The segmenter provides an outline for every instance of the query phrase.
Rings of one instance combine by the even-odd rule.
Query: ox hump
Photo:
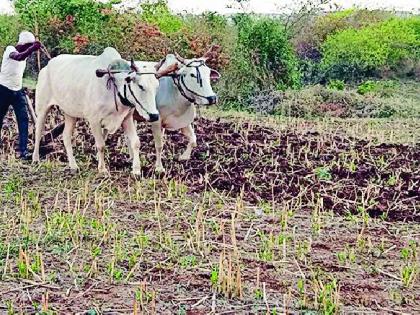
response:
[[[121,59],[121,55],[120,54],[116,49],[111,47],[106,47],[102,54],[98,56],[98,59],[107,60],[111,61],[117,59]]]

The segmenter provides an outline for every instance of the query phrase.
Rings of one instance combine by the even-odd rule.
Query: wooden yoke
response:
[[[159,79],[163,77],[168,76],[179,70],[179,64],[177,63],[174,64],[169,66],[166,69],[158,70],[156,74],[156,78]],[[136,111],[138,110],[134,110],[133,117],[134,120],[138,122],[148,122]]]

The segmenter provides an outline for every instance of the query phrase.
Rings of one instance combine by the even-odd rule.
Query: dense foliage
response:
[[[158,60],[168,53],[176,51],[188,58],[201,56],[214,44],[220,45],[222,51],[216,52],[208,62],[211,66],[222,72],[222,79],[216,87],[224,105],[247,106],[267,91],[285,91],[289,89],[298,89],[308,84],[323,84],[326,90],[343,91],[354,85],[356,93],[363,94],[371,82],[385,78],[420,78],[420,16],[400,17],[388,12],[351,9],[324,14],[320,13],[277,18],[264,17],[247,14],[239,14],[227,17],[211,12],[200,15],[177,15],[170,11],[165,0],[143,3],[140,10],[121,12],[112,5],[120,1],[99,2],[92,0],[15,0],[16,15],[10,16],[0,16],[0,53],[7,45],[15,43],[18,33],[24,29],[33,30],[53,56],[63,53],[90,54],[100,54],[106,46],[112,46],[119,50],[123,57],[147,60]],[[31,77],[36,77],[38,70],[36,63],[32,61],[29,68]],[[45,65],[49,60],[42,54],[41,65]]]
[[[326,41],[322,44],[322,56],[323,54],[322,66],[326,69],[328,77],[350,79],[348,80],[372,76],[378,76],[380,71],[385,70],[392,70],[397,71],[403,61],[410,60],[418,60],[420,56],[420,43],[415,27],[419,22],[419,18],[413,19],[392,19],[384,22],[359,29],[351,28],[327,37]]]
[[[295,53],[283,27],[281,21],[265,18],[257,18],[246,15],[239,15],[233,18],[238,31],[237,40],[231,55],[231,62],[226,72],[225,77],[222,83],[222,96],[228,101],[235,101],[239,97],[249,97],[256,91],[260,91],[269,88],[283,90],[287,88],[297,88],[300,84],[300,73],[298,69],[298,61]]]

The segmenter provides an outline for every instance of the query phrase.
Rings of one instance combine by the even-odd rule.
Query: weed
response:
[[[305,309],[307,307],[307,303],[306,286],[306,279],[304,278],[299,278],[297,282],[297,288],[299,295],[299,306],[301,309]]]
[[[389,186],[395,186],[397,183],[397,178],[394,176],[390,176],[387,181],[386,184]]]
[[[401,268],[401,279],[403,284],[407,287],[411,287],[414,283],[415,282],[419,272],[419,268],[418,264],[414,263],[408,263]]]
[[[300,241],[296,242],[296,246],[295,248],[297,259],[301,261],[306,261],[306,259],[310,253],[311,251],[311,240],[302,240],[304,241]]]
[[[135,303],[134,304],[136,310],[137,308],[138,303],[140,303],[139,307],[141,312],[147,311],[151,311],[151,313],[154,313],[155,309],[156,297],[156,292],[153,290],[149,290],[146,282],[142,281],[139,286],[136,290],[134,294],[134,299]]]
[[[145,233],[143,229],[141,229],[137,234],[135,237],[135,242],[138,247],[143,251],[144,250],[148,247],[150,241],[149,236]]]
[[[111,278],[117,281],[122,280],[124,273],[124,272],[122,269],[116,268],[115,263],[115,261],[112,261],[112,262],[108,264],[107,269],[109,274]]]
[[[191,255],[187,256],[181,257],[180,262],[182,268],[188,268],[193,267],[197,265],[197,258],[195,256]]]
[[[254,295],[255,299],[258,300],[262,300],[264,296],[262,289],[258,288],[256,290],[255,288]]]
[[[320,310],[324,314],[329,315],[338,314],[340,309],[340,296],[339,292],[340,290],[337,280],[333,278],[330,280],[325,282],[318,278],[315,278],[312,283],[315,294],[315,305],[316,309]]]
[[[346,246],[344,250],[337,253],[337,256],[339,263],[344,265],[353,264],[356,262],[356,254],[354,249],[347,246]]]
[[[274,252],[275,246],[275,240],[273,234],[271,233],[267,236],[264,232],[260,231],[257,233],[259,237],[261,242],[260,245],[258,252],[258,256],[260,260],[267,261],[272,261],[274,260],[275,250]]]
[[[5,194],[7,199],[10,199],[14,193],[15,194],[16,194],[20,192],[22,188],[23,179],[17,176],[13,176],[8,179],[8,180],[3,186],[3,191]]]
[[[401,281],[405,287],[411,287],[416,280],[419,273],[420,268],[417,260],[418,250],[417,246],[417,242],[413,240],[410,240],[407,246],[401,249],[400,255],[404,263],[402,267],[400,272],[401,276]]]
[[[210,280],[213,287],[217,287],[218,281],[219,283],[219,274],[218,267],[214,266],[211,271],[210,276]]]
[[[357,209],[357,211],[362,219],[363,223],[366,225],[368,225],[370,217],[365,207],[363,206],[358,206]]]
[[[320,167],[315,169],[315,174],[319,180],[323,180],[328,181],[332,179],[332,175],[330,171],[329,167]]]
[[[411,240],[408,242],[408,246],[405,247],[401,249],[401,255],[400,253],[401,258],[405,261],[412,260],[416,260],[417,256],[418,249],[417,246],[417,242],[413,240]]]

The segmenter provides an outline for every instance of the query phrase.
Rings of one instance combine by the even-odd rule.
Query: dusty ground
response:
[[[127,150],[119,133],[108,140],[111,177],[102,177],[96,174],[93,140],[84,124],[79,124],[75,145],[77,158],[82,167],[80,174],[72,174],[65,169],[62,141],[56,141],[45,161],[37,166],[16,162],[12,149],[16,139],[12,123],[0,159],[0,200],[2,204],[0,235],[0,269],[2,273],[0,311],[9,309],[26,314],[42,309],[61,314],[91,311],[100,314],[156,313],[161,314],[261,314],[300,313],[396,313],[418,313],[420,309],[419,259],[420,217],[420,149],[417,122],[333,121],[329,122],[273,121],[245,117],[241,119],[205,113],[210,119],[200,119],[195,123],[199,144],[190,162],[178,162],[177,158],[186,145],[178,133],[168,133],[165,149],[166,177],[155,176],[153,172],[154,153],[151,133],[145,125],[138,126],[142,143],[143,179],[130,178]]]

